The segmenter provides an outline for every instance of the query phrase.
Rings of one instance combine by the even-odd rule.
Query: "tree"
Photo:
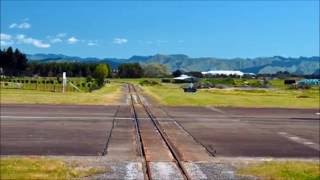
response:
[[[172,75],[172,76],[177,77],[181,76],[183,73],[181,70],[177,70],[173,72]]]
[[[107,65],[105,64],[100,64],[98,65],[97,65],[93,74],[93,77],[96,79],[99,86],[102,86],[104,82],[104,80],[108,75],[109,74]]]
[[[27,66],[27,60],[26,55],[22,53],[17,49],[16,48],[14,52],[12,47],[7,48],[2,51],[1,49],[0,56],[0,66],[3,70],[5,75],[20,75],[26,70]]]
[[[143,70],[141,66],[139,65],[141,64],[135,63],[129,63],[125,64],[121,64],[118,68],[118,73],[120,78],[141,78],[143,74]]]
[[[162,64],[148,64],[143,66],[144,77],[157,78],[161,77],[165,77],[165,76],[169,75],[168,69],[167,66],[166,66]]]

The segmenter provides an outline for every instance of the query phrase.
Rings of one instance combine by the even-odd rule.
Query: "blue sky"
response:
[[[111,1],[17,1],[1,0],[1,48],[11,45],[18,48],[27,53],[59,53],[84,57],[108,57],[127,58],[133,55],[174,54],[184,54],[194,57],[219,57],[223,58],[244,57],[255,57],[279,55],[292,57],[301,56],[310,56],[319,55],[319,1],[212,1],[202,1],[198,2],[186,1],[123,1],[117,2]]]

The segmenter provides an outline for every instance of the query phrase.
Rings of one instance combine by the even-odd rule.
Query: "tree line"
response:
[[[21,53],[18,49],[12,50],[14,48],[10,47],[6,49],[0,50],[0,73],[7,76],[32,76],[36,75],[46,77],[61,77],[63,72],[66,72],[68,77],[95,77],[101,73],[101,67],[97,68],[99,64],[93,63],[68,62],[51,62],[43,63],[35,61],[29,62],[25,54]],[[106,77],[111,76],[111,69],[109,65],[105,63],[105,67],[102,68]],[[100,73],[97,73],[98,70]]]

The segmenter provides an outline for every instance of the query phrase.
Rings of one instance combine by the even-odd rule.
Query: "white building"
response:
[[[202,72],[203,75],[228,75],[226,76],[233,75],[242,76],[246,73],[241,72],[241,71],[225,70],[210,70],[212,71]]]

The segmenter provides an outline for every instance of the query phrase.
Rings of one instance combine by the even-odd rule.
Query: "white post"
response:
[[[62,91],[64,94],[65,90],[67,83],[66,72],[63,72],[63,86]]]

